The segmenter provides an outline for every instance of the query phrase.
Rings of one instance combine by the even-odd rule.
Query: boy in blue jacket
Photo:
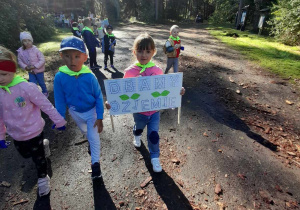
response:
[[[89,18],[85,18],[87,19],[84,19],[83,23],[85,27],[82,29],[81,34],[87,47],[89,52],[90,62],[90,68],[93,70],[100,68],[102,67],[98,65],[96,60],[97,56],[96,47],[100,47],[100,43],[99,42],[96,38],[92,29],[91,28],[91,21]]]
[[[55,75],[54,84],[54,94],[56,110],[65,118],[66,110],[67,106],[70,114],[83,134],[87,136],[90,146],[92,167],[92,179],[101,177],[100,163],[100,140],[99,133],[101,133],[103,129],[103,124],[102,122],[104,110],[102,93],[97,79],[95,76],[87,66],[83,65],[87,58],[86,49],[83,41],[76,37],[73,36],[63,39],[61,43],[60,56],[66,65],[59,68],[59,72]]]

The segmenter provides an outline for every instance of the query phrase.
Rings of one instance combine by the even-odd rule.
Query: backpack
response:
[[[175,44],[169,39],[168,39],[163,46],[163,52],[166,54],[170,53],[174,51],[174,46],[173,48],[172,43]],[[169,42],[170,42],[171,46],[167,47],[166,48],[166,43]]]

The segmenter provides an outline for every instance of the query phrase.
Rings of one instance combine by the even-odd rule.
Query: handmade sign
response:
[[[180,92],[182,85],[183,73],[173,73],[175,74],[170,74],[150,76],[129,78],[122,79],[104,80],[106,92],[107,100],[111,106],[110,113],[112,115],[116,115],[149,111],[173,108],[177,107],[181,107],[181,97]]]

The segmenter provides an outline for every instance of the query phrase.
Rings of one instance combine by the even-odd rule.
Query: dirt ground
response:
[[[36,171],[31,159],[22,159],[12,144],[8,149],[0,151],[1,166],[0,171],[0,209],[48,209],[47,204],[51,203],[52,209],[162,209],[178,210],[187,209],[299,209],[300,201],[300,142],[299,138],[300,116],[299,83],[292,84],[286,79],[277,77],[249,61],[237,52],[225,46],[198,25],[183,26],[180,35],[184,49],[180,58],[180,71],[183,75],[186,92],[182,99],[181,125],[177,125],[177,110],[162,110],[160,128],[161,161],[163,166],[163,172],[153,174],[145,134],[142,138],[143,143],[140,149],[135,149],[132,143],[132,132],[133,122],[132,115],[115,116],[114,120],[116,132],[112,131],[109,114],[105,109],[104,130],[101,136],[101,165],[103,180],[92,182],[90,178],[90,157],[87,152],[87,143],[71,118],[67,117],[68,123],[67,130],[61,134],[51,130],[51,122],[46,115],[45,137],[50,140],[51,156],[51,196],[37,200]],[[116,69],[94,71],[105,94],[103,79],[122,78],[124,69],[133,62],[130,50],[134,39],[140,32],[146,31],[154,37],[158,50],[154,62],[164,69],[166,65],[166,58],[161,49],[168,35],[169,25],[152,25],[144,26],[136,24],[116,27],[114,33],[118,39],[114,60]],[[61,63],[57,54],[47,58],[46,82],[51,91],[49,99],[53,102],[53,77]],[[98,58],[99,64],[103,65],[103,55],[99,49]]]

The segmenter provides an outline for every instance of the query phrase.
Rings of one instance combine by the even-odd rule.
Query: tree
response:
[[[300,45],[300,0],[280,0],[277,5],[274,5],[272,14],[273,16],[270,21],[271,27],[272,25],[271,34],[273,35],[279,40],[286,44],[293,45]]]

